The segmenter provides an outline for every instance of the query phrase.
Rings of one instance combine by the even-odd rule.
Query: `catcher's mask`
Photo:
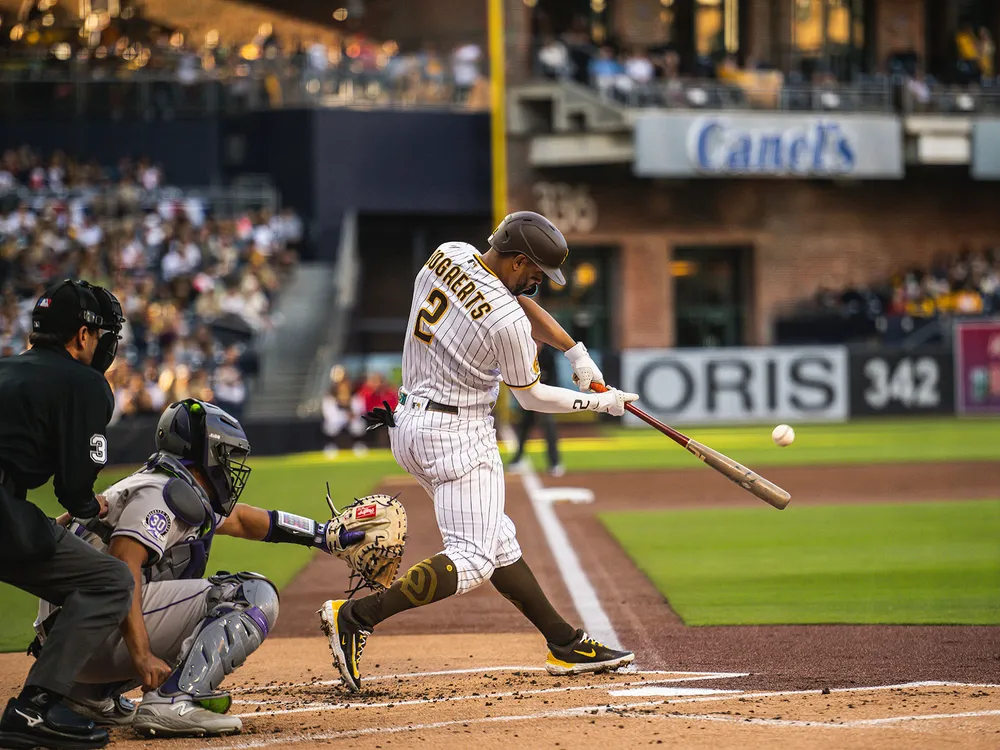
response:
[[[213,404],[190,398],[170,404],[160,417],[156,433],[157,450],[175,455],[200,470],[210,486],[209,496],[214,511],[225,516],[230,515],[245,486],[251,470],[246,461],[250,453],[250,444],[240,423],[224,410]]]

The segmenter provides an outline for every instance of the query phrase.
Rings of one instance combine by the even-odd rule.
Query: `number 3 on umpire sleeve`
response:
[[[435,288],[429,294],[424,304],[418,312],[413,332],[414,336],[423,343],[429,345],[433,339],[433,333],[424,327],[424,321],[428,328],[438,323],[449,306],[448,299],[442,291]]]
[[[107,450],[108,445],[106,437],[100,434],[94,434],[90,439],[90,444],[91,448],[90,455],[91,460],[96,464],[105,465],[108,457]]]

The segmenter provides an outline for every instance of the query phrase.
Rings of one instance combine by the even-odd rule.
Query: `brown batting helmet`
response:
[[[566,281],[560,267],[568,257],[569,251],[567,243],[563,235],[550,221],[540,214],[529,211],[518,211],[505,217],[488,239],[489,244],[493,249],[502,254],[517,253],[523,254],[540,267],[549,278],[557,284],[564,285]]]

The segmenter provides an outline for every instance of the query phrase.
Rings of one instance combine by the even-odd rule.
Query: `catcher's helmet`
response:
[[[156,433],[156,449],[178,457],[183,461],[200,470],[210,485],[209,497],[214,511],[228,517],[240,497],[251,470],[246,464],[250,451],[250,445],[240,422],[216,405],[190,398],[170,404],[160,417]]]
[[[569,253],[568,245],[563,235],[550,221],[540,214],[529,211],[520,211],[507,215],[497,227],[488,239],[489,245],[499,253],[518,253],[523,254],[540,267],[549,278],[557,284],[564,285],[566,281],[560,267],[567,258]]]

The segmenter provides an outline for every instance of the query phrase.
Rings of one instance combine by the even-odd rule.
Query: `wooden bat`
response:
[[[625,403],[625,409],[637,417],[668,437],[727,478],[749,492],[777,509],[782,510],[789,504],[791,497],[790,493],[746,467],[721,453],[690,438],[682,433],[652,417],[631,403]],[[593,391],[602,392],[608,389],[594,382],[591,386]]]

